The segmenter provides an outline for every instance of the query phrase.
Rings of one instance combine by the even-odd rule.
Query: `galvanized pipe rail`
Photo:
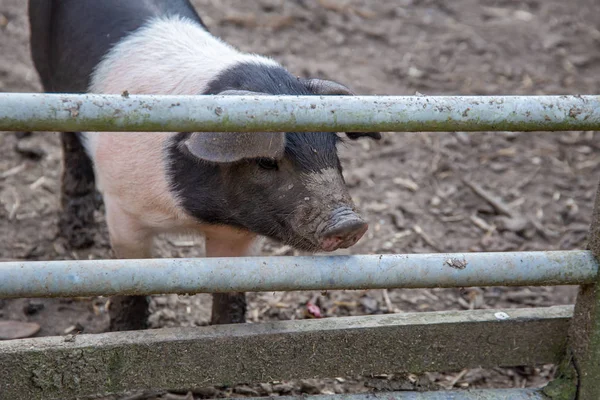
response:
[[[335,132],[356,131],[531,131],[600,130],[600,96],[340,96],[178,96],[70,94],[34,94],[0,93],[0,130],[19,131],[177,131],[243,131],[247,132],[274,131],[331,131]]]
[[[0,298],[45,297],[70,297],[119,294],[142,295],[169,293],[196,293],[270,291],[367,289],[386,288],[416,288],[494,286],[551,285],[580,285],[594,282],[598,273],[598,263],[589,251],[555,251],[551,252],[520,252],[486,253],[385,255],[322,256],[306,257],[261,257],[120,260],[76,260],[0,263]]]
[[[387,399],[546,399],[600,399],[600,273],[600,187],[590,233],[590,251],[408,255],[170,260],[110,260],[0,263],[0,297],[63,296],[241,291],[341,289],[581,284],[575,311],[569,306],[526,309],[403,314],[196,328],[184,328],[78,336],[67,341],[62,338],[39,338],[0,342],[0,398],[29,399],[62,399],[148,388],[187,388],[200,384],[214,384],[376,373],[391,371],[415,372],[482,367],[529,365],[561,362],[558,377],[542,390],[523,390],[384,394]],[[0,93],[0,131],[243,131],[247,132],[276,131],[539,131],[600,130],[600,96],[163,96],[28,94]],[[334,399],[363,400],[363,395],[338,397]]]

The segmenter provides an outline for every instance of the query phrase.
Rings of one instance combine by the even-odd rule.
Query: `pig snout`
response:
[[[323,231],[320,246],[323,251],[333,251],[338,249],[351,247],[359,241],[368,229],[368,225],[360,216],[350,209],[339,209],[333,213],[332,217],[333,224]]]

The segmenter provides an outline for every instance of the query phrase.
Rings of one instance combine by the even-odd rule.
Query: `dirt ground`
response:
[[[425,95],[448,94],[600,94],[600,3],[595,0],[401,0],[379,1],[357,0],[195,0],[195,4],[212,32],[244,50],[270,55],[299,75],[337,79],[362,94]],[[599,132],[539,133],[387,133],[381,142],[362,141],[346,145],[342,150],[345,173],[352,195],[371,225],[371,230],[356,246],[342,253],[358,254],[583,249],[600,170]],[[85,251],[70,252],[56,236],[59,204],[60,155],[56,133],[36,133],[26,138],[12,133],[0,134],[0,260],[40,260],[106,258],[111,256],[105,227],[101,223],[95,247]],[[471,288],[462,289],[265,293],[249,294],[249,321],[306,318],[306,303],[313,299],[326,317],[455,309],[532,307],[574,303],[575,287]],[[536,387],[544,384],[553,374],[553,366],[429,373],[421,377],[389,375],[270,383],[201,389],[188,397],[171,394],[148,394],[147,398],[202,398],[313,393],[352,393],[377,390],[402,390],[415,388]],[[37,335],[63,335],[79,325],[87,334],[107,330],[106,298],[41,300],[25,299],[0,301],[0,318],[37,322],[43,327]],[[41,88],[29,57],[26,2],[22,0],[0,0],[0,91],[37,92]],[[153,297],[152,327],[206,325],[209,318],[210,295],[184,296],[167,295]],[[159,242],[160,254],[167,257],[201,256],[204,250],[199,239],[173,238]],[[479,185],[510,206],[512,217],[502,216],[468,186]],[[270,241],[264,246],[264,254],[300,254]]]

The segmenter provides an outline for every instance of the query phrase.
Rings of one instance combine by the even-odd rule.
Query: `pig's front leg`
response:
[[[206,253],[207,257],[234,257],[251,256],[255,255],[257,246],[256,235],[244,232],[234,231],[229,232],[215,232],[206,234]],[[213,300],[211,320],[211,324],[221,324],[244,323],[246,320],[246,314],[247,306],[245,293],[241,292],[233,292],[231,293],[217,293],[213,294]]]
[[[94,233],[96,229],[94,217],[94,212],[97,208],[99,201],[97,200],[98,194],[95,187],[95,180],[93,166],[76,134],[72,132],[63,132],[61,136],[64,168],[61,183],[61,195],[62,211],[59,221],[59,227],[60,235],[65,238],[69,247],[73,249],[78,249],[91,246],[94,242]]]
[[[107,199],[106,204],[106,213],[111,245],[116,257],[122,259],[140,259],[151,258],[152,233],[131,216]],[[111,305],[109,309],[111,331],[120,331],[139,330],[148,328],[147,322],[149,315],[149,300],[147,296],[132,296],[120,295],[111,297]]]

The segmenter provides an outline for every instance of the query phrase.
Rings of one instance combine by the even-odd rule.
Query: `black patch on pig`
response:
[[[202,221],[213,224],[223,224],[243,227],[239,224],[236,224],[234,220],[228,217],[226,196],[223,190],[224,178],[221,173],[222,166],[213,163],[203,162],[183,152],[181,148],[182,142],[188,138],[189,133],[178,133],[167,147],[167,170],[170,185],[176,194],[185,210],[194,217]]]
[[[29,2],[30,39],[32,58],[45,90],[49,92],[72,92],[83,93],[88,90],[93,70],[112,47],[143,26],[153,17],[180,16],[193,21],[206,30],[206,27],[189,0],[151,0],[137,1],[115,0],[33,0]]]
[[[299,184],[288,195],[288,203],[278,200],[278,191],[290,184],[281,171],[272,171],[262,172],[257,169],[257,160],[244,160],[238,163],[216,164],[202,161],[181,150],[182,143],[190,134],[182,133],[175,136],[167,148],[167,168],[170,184],[182,207],[191,215],[201,221],[212,224],[221,224],[242,228],[280,240],[290,234],[289,220],[295,210],[296,202],[301,201],[310,194],[305,193]],[[221,72],[208,86],[205,94],[217,94],[226,90],[246,90],[272,94],[307,95],[312,94],[300,80],[281,67],[268,66],[255,63],[241,63]],[[341,169],[336,146],[339,140],[337,134],[329,132],[287,132],[286,137],[286,147],[284,157],[292,166],[292,173],[297,175],[317,172],[327,169]],[[281,179],[277,178],[271,187],[266,188],[250,183],[249,175],[261,173],[282,174]]]
[[[217,75],[209,84],[204,94],[217,94],[226,90],[245,90],[272,94],[275,95],[309,95],[313,94],[299,79],[291,74],[285,69],[281,67],[262,64],[258,62],[243,62],[226,69]]]
[[[214,79],[210,82],[204,94],[217,94],[227,90],[243,90],[266,93],[274,95],[309,95],[313,94],[300,79],[294,76],[282,67],[265,65],[257,62],[243,62],[235,65],[223,71]],[[300,172],[316,172],[328,168],[341,168],[337,154],[336,145],[340,138],[335,133],[325,132],[304,132],[300,133],[286,133],[286,154],[297,166]]]

